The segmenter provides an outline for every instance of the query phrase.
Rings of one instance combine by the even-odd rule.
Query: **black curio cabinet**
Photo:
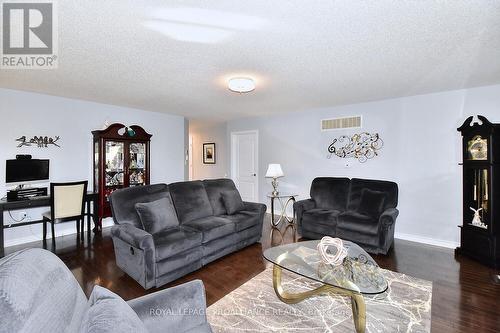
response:
[[[456,251],[491,267],[500,267],[500,124],[493,124],[482,116],[478,116],[479,121],[475,121],[471,115],[458,130],[463,136],[462,150],[463,154],[463,221],[461,226],[460,246]]]
[[[141,126],[132,126],[128,127],[122,124],[115,123],[103,130],[97,130],[92,132],[93,136],[94,152],[94,190],[98,192],[99,196],[99,208],[98,212],[99,218],[99,226],[101,226],[102,218],[111,217],[111,209],[109,201],[109,197],[114,190],[135,186],[147,185],[150,181],[150,142],[152,135],[148,134]]]

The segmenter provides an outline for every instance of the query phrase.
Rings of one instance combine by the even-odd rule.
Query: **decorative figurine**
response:
[[[481,219],[480,212],[484,208],[475,209],[471,207],[469,208],[474,212],[474,216],[471,224],[475,226],[480,227],[485,229],[487,228],[486,224],[483,223]]]
[[[338,266],[342,264],[347,255],[347,249],[343,245],[343,241],[339,238],[333,238],[328,236],[324,236],[321,240],[319,244],[317,245],[317,249],[323,261],[328,264],[335,266]],[[335,248],[336,251],[333,253],[328,249],[331,247]]]

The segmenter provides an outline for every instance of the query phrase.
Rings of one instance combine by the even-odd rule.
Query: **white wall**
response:
[[[89,102],[11,90],[0,89],[0,114],[1,118],[0,141],[0,197],[6,194],[5,173],[5,160],[15,158],[15,154],[31,154],[35,158],[49,158],[51,164],[50,177],[51,181],[72,181],[88,179],[90,188],[92,181],[92,130],[101,129],[105,121],[123,123],[127,125],[137,124],[153,135],[151,143],[151,183],[170,182],[184,180],[185,124],[183,117]],[[5,229],[6,246],[41,239],[41,225]],[[52,147],[46,148],[16,148],[17,144],[15,139],[25,135],[30,138],[35,135],[52,136],[59,135],[61,148]],[[75,230],[74,223],[70,222],[56,226],[56,235],[68,234]],[[34,219],[40,219],[40,208],[26,211]],[[9,215],[5,214],[5,224],[12,223]],[[13,217],[17,219],[19,212],[12,212]]]
[[[194,122],[190,122],[189,133],[193,141],[193,159],[192,163],[193,167],[193,179],[204,179],[223,178],[228,176],[228,157],[227,153],[228,149],[227,140],[227,132],[226,123],[212,124],[207,124]],[[210,143],[212,142],[216,143],[216,164],[203,164],[203,143]]]
[[[396,225],[397,237],[452,247],[456,246],[460,236],[457,225],[461,224],[461,167],[457,164],[461,161],[460,136],[456,130],[469,115],[482,114],[494,122],[500,122],[500,85],[395,99],[264,117],[240,119],[229,122],[227,126],[227,143],[232,131],[259,129],[259,197],[261,202],[268,203],[265,195],[272,188],[264,176],[268,163],[281,163],[286,177],[280,179],[281,192],[297,192],[301,199],[308,198],[311,181],[318,176],[341,176],[393,180],[399,184],[400,191],[399,204],[400,215]],[[363,131],[378,132],[385,143],[380,156],[362,164],[353,159],[327,158],[327,148],[332,139],[343,134],[352,134],[358,130],[320,132],[320,119],[354,115],[363,115]],[[229,147],[226,153],[229,157]]]

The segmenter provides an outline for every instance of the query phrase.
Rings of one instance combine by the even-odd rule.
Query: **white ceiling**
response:
[[[308,1],[302,0],[274,1],[264,0],[238,1],[230,0],[208,1],[67,0],[58,2],[59,32],[59,68],[55,70],[0,70],[0,87],[24,90],[181,115],[198,119],[220,120],[352,103],[500,83],[500,1],[436,1],[354,1]],[[257,87],[253,93],[239,95],[228,91],[225,82],[230,76],[250,75],[256,79]]]

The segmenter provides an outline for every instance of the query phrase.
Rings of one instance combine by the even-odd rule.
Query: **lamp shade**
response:
[[[269,164],[265,177],[268,178],[276,178],[283,177],[284,175],[280,164]]]

